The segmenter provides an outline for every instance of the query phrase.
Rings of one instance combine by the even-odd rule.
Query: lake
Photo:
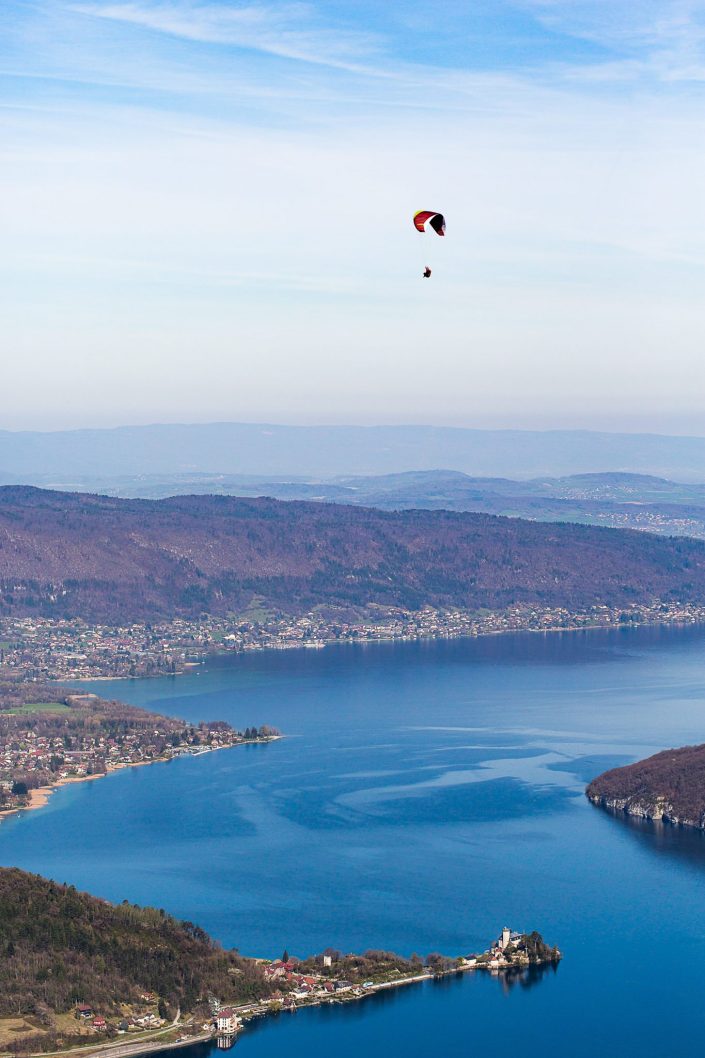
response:
[[[455,954],[484,949],[504,925],[537,930],[565,952],[561,966],[512,983],[481,974],[422,984],[348,1005],[304,1010],[255,1023],[236,1043],[243,1056],[360,1056],[470,1054],[490,1046],[536,1058],[552,1048],[573,1058],[656,1058],[700,1052],[705,1038],[702,979],[705,956],[705,837],[696,832],[614,818],[585,801],[584,784],[604,769],[674,745],[705,741],[705,630],[666,628],[492,637],[483,639],[332,647],[219,658],[183,677],[94,683],[89,689],[195,721],[224,718],[239,727],[270,722],[286,733],[286,739],[112,774],[103,780],[58,789],[46,808],[7,819],[0,825],[0,861],[69,882],[100,896],[155,905],[197,922],[224,943],[251,955],[309,954],[326,948]],[[207,1043],[178,1055],[199,1058],[212,1050]]]

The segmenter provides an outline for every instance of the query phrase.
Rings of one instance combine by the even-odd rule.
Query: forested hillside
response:
[[[634,603],[705,602],[705,543],[573,524],[547,524],[475,514],[419,510],[392,512],[338,505],[215,496],[186,496],[156,501],[127,500],[25,488],[0,488],[0,613],[76,616],[105,621],[243,611],[254,600],[280,612],[297,614],[320,606],[353,613],[375,604],[416,609],[422,606],[501,609],[517,603],[578,609],[601,604],[618,607]]]
[[[81,1003],[105,1014],[119,1013],[121,1003],[139,1003],[144,993],[157,995],[170,1010],[191,1011],[206,1003],[209,992],[229,1002],[266,995],[270,989],[258,964],[217,946],[198,926],[174,919],[163,911],[124,903],[116,906],[67,886],[12,868],[0,868],[0,1016],[65,1013]]]
[[[591,782],[586,791],[588,798],[597,804],[643,818],[662,819],[672,823],[705,828],[705,744],[665,750],[639,762],[607,771]]]

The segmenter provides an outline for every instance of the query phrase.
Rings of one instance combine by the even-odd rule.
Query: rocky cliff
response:
[[[705,829],[705,745],[696,745],[662,751],[642,761],[605,772],[587,786],[586,795],[593,803],[638,817]]]

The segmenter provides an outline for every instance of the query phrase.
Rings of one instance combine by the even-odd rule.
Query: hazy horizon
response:
[[[644,473],[683,482],[702,481],[705,464],[705,438],[686,435],[636,434],[581,431],[504,431],[416,425],[348,426],[300,426],[269,423],[222,422],[205,424],[172,424],[48,432],[0,432],[0,480],[10,483],[70,482],[86,476],[97,482],[120,475],[211,473],[270,475],[372,475],[408,471],[450,469],[481,477],[526,477],[608,472]]]
[[[113,421],[104,417],[63,425],[35,424],[32,418],[24,426],[6,426],[0,420],[0,434],[60,434],[99,431],[111,431],[158,427],[237,426],[251,426],[300,429],[358,429],[369,430],[389,428],[431,430],[458,430],[483,433],[532,433],[539,434],[572,433],[662,437],[705,438],[705,415],[700,428],[686,429],[682,421],[673,423],[673,429],[648,427],[647,422],[624,423],[620,426],[600,425],[583,425],[572,417],[566,422],[557,421],[549,425],[532,424],[531,419],[523,418],[512,421],[500,417],[497,423],[488,424],[480,419],[470,423],[459,421],[432,421],[424,419],[371,419],[365,422],[364,417],[338,420],[305,418],[298,421],[295,416],[269,419],[242,416],[237,418],[192,418],[152,419],[148,418],[128,420],[117,418]]]

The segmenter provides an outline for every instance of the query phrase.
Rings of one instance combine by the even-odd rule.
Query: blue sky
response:
[[[705,266],[705,0],[446,0],[442,2],[194,2],[190,0],[5,0],[0,10],[2,281],[5,402],[0,406],[0,428],[46,428],[105,423],[239,419],[299,422],[434,422],[472,425],[581,426],[705,433],[702,300]],[[416,236],[409,217],[419,207],[446,212],[448,237]],[[435,272],[428,284],[419,277],[427,260]]]

